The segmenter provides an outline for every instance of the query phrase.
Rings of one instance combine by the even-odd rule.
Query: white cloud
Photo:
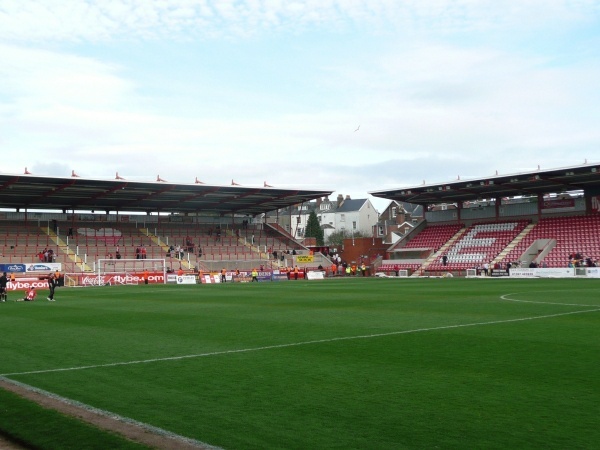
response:
[[[541,24],[567,24],[576,22],[597,20],[599,14],[598,3],[592,0],[532,0],[517,2],[509,0],[462,1],[446,0],[344,0],[306,0],[302,1],[248,0],[237,1],[225,0],[165,0],[161,1],[129,0],[74,2],[63,0],[4,0],[0,5],[0,39],[25,42],[38,41],[104,41],[122,37],[187,39],[191,36],[215,37],[255,35],[275,30],[297,32],[311,26],[327,30],[352,27],[367,28],[374,32],[385,30],[403,30],[425,34],[440,32],[486,31],[525,26],[534,29]]]
[[[592,46],[584,56],[561,49],[574,59],[566,62],[554,57],[555,48],[504,46],[473,30],[500,31],[501,38],[518,28],[523,42],[538,28],[597,22],[598,1],[476,1],[312,0],[178,1],[22,2],[3,0],[0,6],[0,97],[0,146],[18,157],[2,163],[2,171],[19,173],[27,166],[66,172],[75,169],[82,177],[113,178],[115,170],[125,177],[154,180],[157,173],[170,181],[192,182],[195,177],[210,183],[227,184],[232,178],[243,184],[303,185],[337,189],[356,198],[369,191],[409,184],[449,180],[468,172],[474,176],[515,171],[515,167],[562,166],[593,159],[599,145],[600,95],[597,90],[600,68]],[[258,39],[248,39],[229,53],[212,55],[204,48],[246,35],[263,35]],[[142,55],[135,63],[112,55],[107,49],[124,46],[126,56],[135,54],[125,46],[134,41]],[[280,46],[293,54],[282,61],[270,56],[283,34],[294,35]],[[61,160],[60,167],[45,163],[48,153]],[[182,51],[172,40],[194,42]],[[174,64],[162,78],[156,74],[167,64]],[[139,44],[148,40],[158,43],[155,49]],[[240,47],[252,53],[240,56]],[[319,28],[315,35],[305,30]],[[325,34],[330,41],[317,40]]]

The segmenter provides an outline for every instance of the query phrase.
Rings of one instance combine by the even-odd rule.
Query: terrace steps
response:
[[[498,255],[492,262],[492,268],[496,263],[500,263],[535,227],[536,224],[530,223],[516,236],[514,240],[507,245]]]
[[[450,238],[446,243],[442,245],[438,251],[431,254],[424,262],[421,267],[419,271],[415,271],[410,277],[420,277],[420,270],[426,270],[428,266],[434,262],[440,254],[442,254],[456,242],[466,231],[468,227],[463,227],[456,232],[455,235]]]
[[[75,252],[71,252],[68,244],[53,231],[45,229],[44,227],[40,227],[42,231],[42,233],[47,234],[49,238],[66,257],[67,258],[81,268],[82,271],[87,272],[91,272],[92,268],[83,261]]]

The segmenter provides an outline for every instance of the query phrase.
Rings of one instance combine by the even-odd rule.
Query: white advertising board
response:
[[[307,280],[322,280],[326,277],[324,277],[325,272],[321,271],[308,271],[306,276]]]
[[[177,283],[177,275],[174,273],[167,273],[167,277],[166,281],[167,283],[171,283],[173,284]]]
[[[575,268],[534,268],[514,269],[510,268],[510,276],[512,277],[533,278],[531,277],[540,278],[566,278],[575,276]]]
[[[600,278],[600,267],[589,267],[591,268],[586,268],[586,276],[589,277],[596,278]]]
[[[61,271],[61,263],[52,263],[41,262],[37,263],[26,263],[26,272],[55,272],[56,270]]]
[[[178,275],[177,278],[177,284],[196,284],[196,276],[192,275]]]

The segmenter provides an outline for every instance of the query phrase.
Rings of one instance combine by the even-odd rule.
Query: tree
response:
[[[364,234],[360,231],[354,231],[354,233],[348,232],[350,231],[343,229],[345,230],[335,231],[329,235],[327,245],[331,247],[336,247],[341,248],[344,242],[344,239],[364,237]]]
[[[345,230],[339,230],[341,231],[336,231],[331,233],[328,237],[327,245],[330,247],[333,247],[341,249],[343,244],[344,239],[348,236]]]
[[[314,210],[310,214],[308,220],[304,237],[312,237],[316,238],[316,242],[317,246],[324,246],[324,234],[319,222],[316,214]]]

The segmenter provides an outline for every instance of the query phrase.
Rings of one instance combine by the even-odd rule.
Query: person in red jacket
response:
[[[25,297],[21,299],[17,299],[16,301],[34,301],[36,297],[37,293],[34,287],[30,287],[27,291]]]

